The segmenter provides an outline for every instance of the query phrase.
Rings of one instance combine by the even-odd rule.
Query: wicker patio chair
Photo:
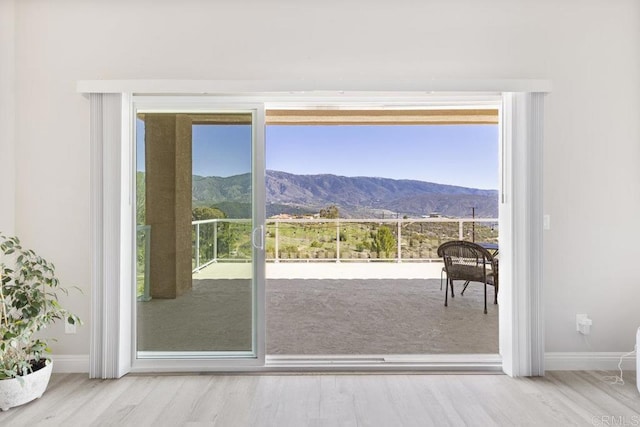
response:
[[[462,296],[469,282],[479,282],[484,284],[484,313],[487,314],[487,285],[494,286],[494,304],[497,304],[498,284],[498,261],[491,254],[488,250],[475,243],[464,241],[449,241],[439,246],[437,252],[438,256],[443,258],[447,281],[447,285],[445,288],[445,301],[444,305],[448,307],[448,288],[450,287],[452,299],[454,296],[454,289],[453,284],[454,280],[461,280],[465,281],[465,286],[461,293]]]

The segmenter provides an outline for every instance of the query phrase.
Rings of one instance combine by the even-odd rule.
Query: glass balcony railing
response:
[[[490,243],[498,243],[498,218],[432,218],[364,219],[267,219],[265,233],[265,254],[267,262],[424,262],[440,261],[437,255],[437,247],[446,241],[463,240]],[[192,270],[194,274],[215,262],[250,262],[252,257],[251,234],[251,219],[210,219],[192,222]],[[149,258],[151,225],[137,226],[137,293],[140,300],[149,300]]]
[[[317,261],[350,262],[393,261],[397,262],[410,261],[428,262],[437,259],[437,248],[441,243],[452,240],[464,240],[497,243],[498,237],[498,219],[494,218],[405,218],[403,219],[267,219],[266,224],[266,259],[271,262],[290,261]]]

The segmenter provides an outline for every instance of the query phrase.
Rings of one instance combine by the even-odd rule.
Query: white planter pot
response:
[[[52,371],[53,364],[51,361],[48,365],[28,375],[24,376],[19,379],[14,378],[10,379],[0,380],[0,410],[5,411],[10,408],[24,404],[42,396],[47,387]]]

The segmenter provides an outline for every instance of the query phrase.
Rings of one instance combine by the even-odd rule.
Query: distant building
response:
[[[292,219],[295,217],[289,214],[281,213],[283,214],[274,215],[268,218],[273,219]]]
[[[290,219],[315,219],[319,218],[319,214],[294,215],[283,213],[275,215],[274,215],[268,218],[271,219],[287,220]]]

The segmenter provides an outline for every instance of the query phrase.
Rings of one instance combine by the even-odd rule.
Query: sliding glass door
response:
[[[259,358],[259,316],[264,272],[263,238],[264,204],[256,200],[256,195],[265,193],[259,187],[264,185],[261,114],[260,109],[162,109],[140,103],[136,108],[135,122],[136,182],[135,186],[136,250],[136,358]]]

